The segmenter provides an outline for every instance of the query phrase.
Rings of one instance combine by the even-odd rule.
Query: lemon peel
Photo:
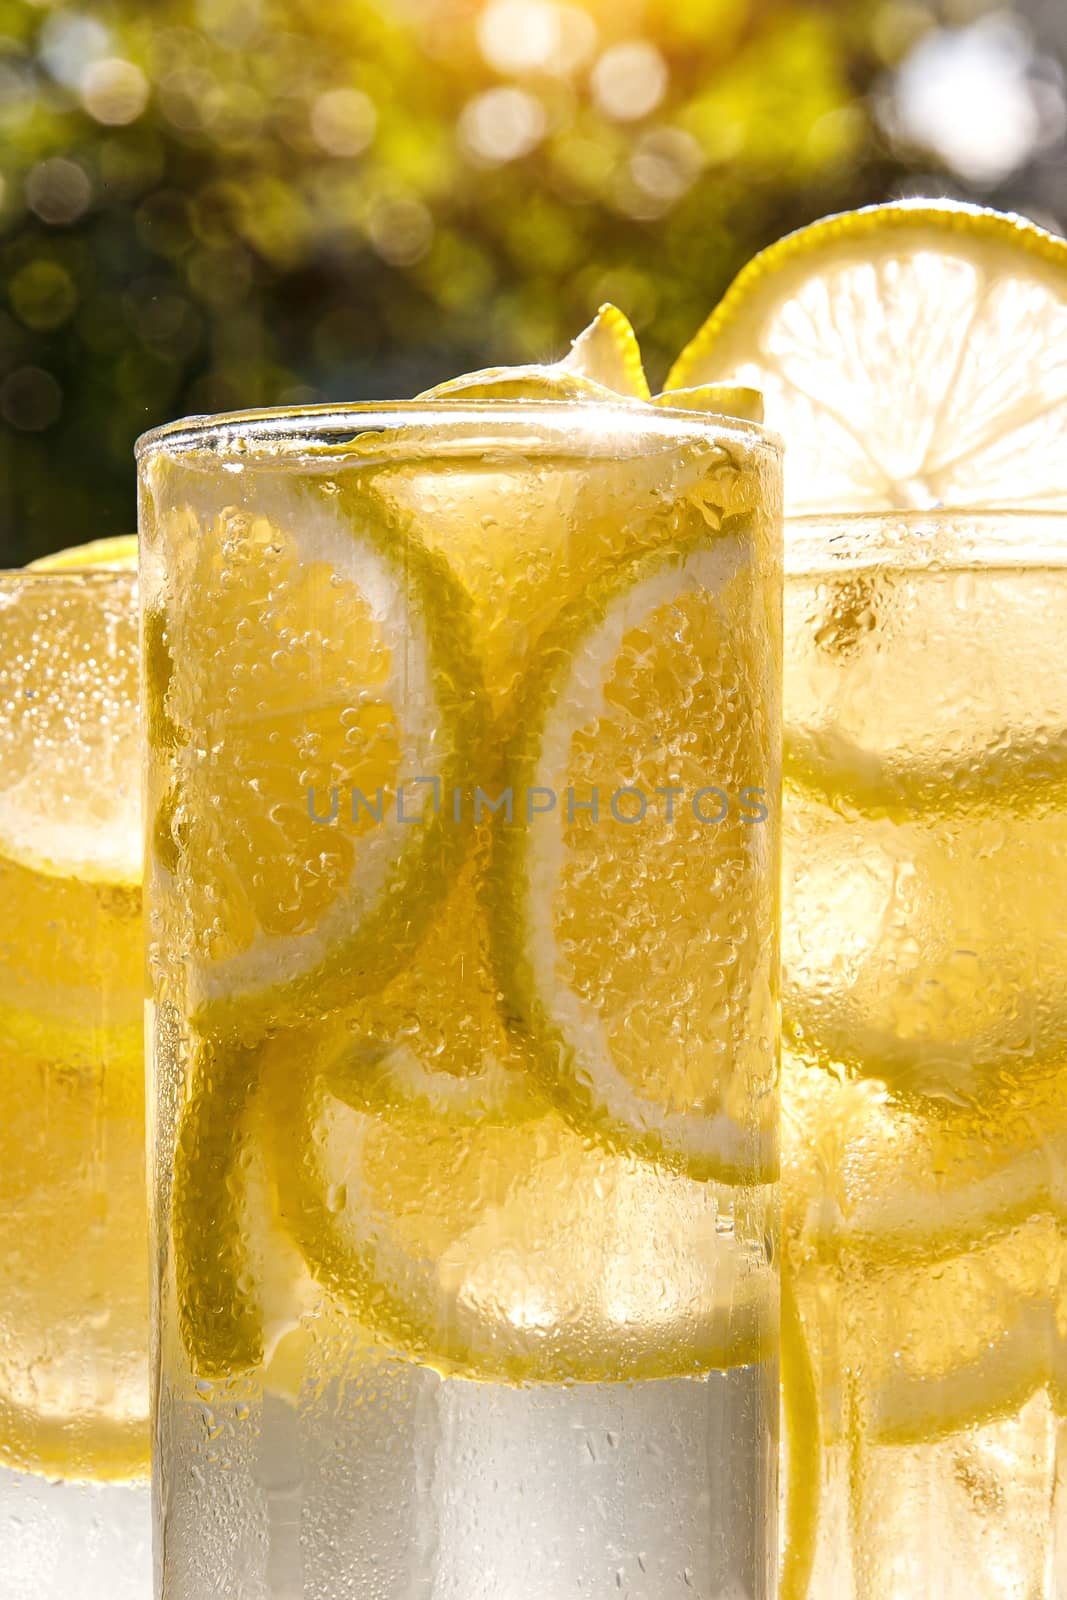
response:
[[[634,331],[624,313],[608,303],[600,307],[593,322],[574,340],[568,354],[557,363],[491,367],[449,379],[419,395],[418,399],[596,401],[615,404],[621,399],[647,401],[650,393]]]
[[[762,424],[764,417],[763,397],[759,390],[747,386],[723,384],[704,384],[699,386],[664,390],[653,397],[652,403],[658,407],[707,413]]]
[[[568,851],[562,809],[551,815],[496,829],[488,893],[493,918],[497,979],[509,1015],[528,1038],[542,1084],[575,1127],[696,1175],[728,1183],[764,1181],[775,1174],[777,1159],[776,1127],[759,1089],[760,1071],[736,1037],[729,1045],[690,1014],[686,1027],[700,1064],[682,1054],[676,1063],[678,1106],[663,1098],[663,1076],[673,1065],[660,1060],[650,1085],[629,1077],[614,1054],[631,1039],[631,1029],[607,1018],[622,1004],[617,994],[603,1014],[575,975],[562,976],[554,897],[566,897]],[[618,715],[615,689],[605,698],[612,671],[633,634],[651,659],[655,614],[670,609],[673,647],[681,661],[683,632],[686,598],[718,619],[724,593],[748,564],[743,517],[734,529],[705,529],[700,537],[642,554],[621,569],[611,570],[561,613],[529,672],[503,762],[502,781],[514,795],[562,794],[573,741],[583,748]],[[628,934],[632,949],[654,949],[658,940],[654,896],[681,866],[687,846],[678,840],[675,855],[660,838],[660,860],[642,857],[640,881],[632,886]],[[733,836],[708,876],[746,874],[747,843]],[[586,902],[583,915],[571,914],[565,944],[580,955],[595,902]],[[758,740],[739,729],[737,760],[751,772],[759,763]],[[725,1081],[709,1082],[708,1064],[721,1048]],[[597,896],[592,865],[574,870],[579,884],[587,877]],[[643,933],[636,921],[644,895],[648,920]],[[643,990],[630,962],[625,982]],[[711,908],[702,934],[714,942]],[[663,698],[662,675],[648,692]],[[613,871],[619,866],[621,842],[611,858]],[[732,1012],[726,1030],[744,1025]],[[732,1096],[730,1073],[737,1070],[739,1083]],[[754,980],[752,994],[758,1010],[759,982]],[[600,961],[596,985],[609,970]],[[642,715],[647,726],[649,704],[642,698]],[[763,1031],[755,1021],[746,1037]]]
[[[641,400],[649,400],[650,392],[635,331],[625,314],[610,302],[599,307],[594,321],[575,338],[568,354],[558,364],[559,369],[580,374],[599,383],[616,394]]]
[[[27,570],[50,571],[107,570],[122,571],[136,571],[138,562],[138,540],[133,534],[100,539],[43,556],[27,564]]]

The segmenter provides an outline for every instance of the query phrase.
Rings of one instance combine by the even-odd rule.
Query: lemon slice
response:
[[[593,323],[574,340],[567,356],[557,363],[483,369],[445,381],[416,398],[587,401],[617,402],[620,397],[642,400],[649,399],[649,391],[634,330],[623,313],[608,303],[600,308]]]
[[[442,1115],[419,1082],[411,1099],[376,1094],[372,1112],[353,1094],[354,1074],[327,1031],[324,1045],[310,1054],[306,1035],[282,1035],[257,1047],[202,1045],[195,1082],[213,1087],[182,1122],[174,1164],[173,1237],[179,1328],[196,1378],[222,1381],[256,1368],[272,1369],[278,1348],[299,1345],[298,1325],[313,1308],[312,1282],[387,1345],[444,1373],[516,1382],[603,1381],[689,1375],[772,1358],[778,1346],[774,1275],[762,1251],[738,1249],[735,1234],[761,1239],[773,1231],[772,1190],[736,1193],[597,1146],[500,1076],[481,1075],[477,1096],[449,1097]]]
[[[414,531],[353,480],[342,489],[326,475],[296,482],[264,473],[236,506],[204,475],[172,468],[158,487],[170,500],[172,591],[146,597],[149,729],[157,750],[153,826],[162,918],[175,960],[188,972],[188,1007],[214,1039],[292,1023],[369,991],[402,966],[423,933],[426,910],[443,891],[463,845],[464,828],[452,819],[452,794],[478,767],[485,715],[465,598],[443,559],[425,550]]]
[[[526,366],[501,367],[485,369],[448,380],[419,395],[416,399],[507,400],[595,401],[617,403],[619,398],[612,390],[580,373],[556,367],[531,364]]]
[[[379,988],[309,1026],[286,1033],[264,1050],[247,1048],[232,1039],[202,1041],[174,1157],[173,1237],[178,1311],[183,1339],[198,1376],[216,1379],[258,1365],[269,1348],[275,1314],[270,1311],[273,1249],[268,1239],[257,1245],[266,1203],[248,1189],[248,1169],[258,1132],[273,1115],[283,1162],[300,1109],[271,1106],[261,1092],[268,1061],[283,1062],[285,1071],[324,1088],[342,1104],[373,1115],[403,1114],[414,1131],[421,1117],[428,1140],[441,1125],[456,1128],[481,1123],[515,1130],[546,1112],[545,1102],[527,1068],[525,1049],[503,1026],[490,967],[486,921],[477,893],[481,851],[476,838],[443,900],[432,909],[416,959]],[[406,1158],[423,1171],[415,1131]]]
[[[706,384],[694,387],[666,390],[653,397],[652,403],[659,407],[696,411],[759,423],[764,421],[763,397],[758,390],[740,385]]]
[[[543,1083],[577,1128],[702,1176],[742,1182],[771,1175],[776,1159],[770,950],[758,930],[771,926],[775,883],[761,827],[743,808],[758,787],[769,797],[775,768],[774,685],[765,661],[737,646],[763,608],[770,576],[757,570],[750,522],[742,520],[682,545],[642,554],[587,588],[539,644],[516,712],[503,783],[524,814],[497,830],[493,885],[498,981],[510,1014],[530,1039]]]
[[[807,1600],[816,1555],[822,1482],[821,1427],[816,1379],[805,1334],[790,1262],[782,1259],[780,1353],[782,1461],[783,1472],[781,1521],[782,1551],[779,1585],[780,1600]]]
[[[802,1057],[852,1075],[882,1079],[903,1101],[926,1098],[962,1108],[998,1101],[1012,1084],[1021,1109],[1033,1093],[1040,1096],[1050,1136],[1065,1127],[1044,1083],[1061,1065],[1067,1014],[1067,973],[1058,864],[1067,852],[1067,822],[1047,797],[1043,808],[1013,809],[1014,784],[1006,780],[999,802],[949,813],[839,814],[809,791],[788,786],[789,816],[785,834],[783,981],[786,1039]]]
[[[277,1108],[263,1091],[263,1046],[247,1047],[230,1040],[205,1039],[198,1042],[190,1093],[177,1129],[170,1194],[171,1262],[178,1327],[192,1379],[199,1386],[230,1380],[254,1369],[266,1389],[295,1398],[299,1384],[301,1359],[308,1345],[306,1322],[321,1297],[293,1240],[279,1219],[276,1191],[268,1165],[268,1153],[278,1146],[292,1159],[294,1135],[292,1120],[277,1126],[270,1121]]]
[[[295,1154],[290,1140],[279,1141],[276,1168],[280,1214],[318,1282],[393,1347],[446,1373],[516,1382],[614,1381],[689,1374],[769,1358],[777,1346],[772,1280],[765,1261],[737,1248],[733,1227],[760,1234],[760,1204],[599,1147],[578,1135],[554,1112],[520,1120],[490,1114],[477,1121],[448,1121],[397,1110],[368,1115],[340,1101],[322,1080],[308,1080],[291,1059],[276,1063],[272,1125],[298,1131]]]
[[[135,578],[127,573],[130,541],[103,541],[43,559],[56,564],[47,582],[13,573],[0,601],[4,646],[0,667],[0,694],[8,708],[0,724],[0,870],[10,925],[17,930],[18,951],[0,963],[0,1041],[10,1050],[87,1069],[139,1039],[144,1028],[140,981],[140,839],[135,825],[139,795],[137,591]],[[98,580],[95,573],[104,545],[123,566],[123,576]],[[108,989],[108,1026],[90,1027],[88,1020],[99,1014],[101,987]]]
[[[0,856],[45,877],[135,888],[142,878],[139,831],[129,826],[139,795],[137,598],[135,575],[58,572],[13,574],[0,597],[4,646],[0,667],[0,698],[6,709],[0,724]]]
[[[863,1273],[852,1270],[843,1301],[845,1358],[864,1375],[854,1398],[865,1434],[873,1443],[925,1443],[1016,1410],[1053,1375],[1067,1311],[1064,1295],[1063,1242],[1057,1220],[1038,1216],[986,1242],[978,1241],[962,1254],[937,1263]]]
[[[156,931],[185,981],[197,1041],[174,1154],[173,1224],[180,1323],[195,1366],[206,1378],[253,1365],[262,1355],[262,1319],[239,1290],[245,1264],[241,1166],[259,1088],[258,1036],[332,1009],[377,988],[406,962],[464,849],[465,830],[452,819],[451,792],[476,769],[483,735],[483,703],[469,641],[466,601],[445,565],[356,484],[339,493],[331,480],[262,481],[240,509],[215,499],[208,481],[193,470],[160,469],[153,488],[157,504],[168,501],[172,594],[196,593],[196,607],[176,605],[164,585],[149,593],[145,628],[149,733],[155,747],[152,869],[158,890]]]
[[[136,571],[138,563],[138,543],[135,535],[109,537],[59,551],[39,558],[28,564],[28,570],[55,571],[102,570]]]
[[[367,1111],[406,1110],[455,1122],[492,1120],[517,1124],[548,1109],[528,1068],[528,1057],[522,1039],[503,1025],[489,953],[487,921],[479,896],[479,877],[485,851],[485,840],[476,840],[426,931],[416,959],[376,992],[354,1002],[309,1033],[305,1052],[313,1076],[348,1105]]]
[[[758,390],[738,384],[702,384],[651,395],[636,335],[628,319],[616,306],[601,305],[593,322],[573,341],[569,354],[556,363],[484,369],[442,382],[417,398],[588,401],[612,402],[622,398],[650,402],[658,407],[695,411],[761,423],[763,419],[763,399]]]
[[[982,518],[939,516],[937,536],[917,533],[906,518],[883,519],[873,547],[864,527],[835,526],[832,542],[824,532],[813,570],[791,575],[785,593],[785,676],[788,689],[785,771],[799,792],[845,813],[861,812],[860,827],[879,817],[901,824],[925,820],[942,827],[948,846],[958,819],[1062,810],[1067,791],[1067,692],[1059,666],[1059,639],[1067,620],[1067,605],[1055,560],[1047,564],[1031,546],[1033,522],[1021,517],[997,549],[983,548]]]
[[[1014,1084],[1022,1106],[1043,1077],[1061,1065],[1067,1013],[1060,884],[1050,867],[1067,847],[1067,824],[1056,814],[1035,818],[996,813],[911,821],[829,818],[821,811],[802,812],[802,802],[790,792],[793,814],[787,837],[783,969],[786,1039],[802,1056],[849,1073],[882,1079],[902,1098],[929,1097],[967,1108]],[[1056,1117],[1048,1131],[1064,1126]]]
[[[597,382],[619,395],[648,401],[650,392],[636,335],[627,317],[615,306],[605,302],[598,310],[595,319],[572,343],[571,351],[557,364],[560,369],[580,374]]]
[[[843,1081],[822,1065],[807,1065],[791,1059],[783,1076],[783,1115],[787,1124],[785,1187],[789,1229],[812,1257],[830,1259],[846,1249],[876,1267],[917,1260],[937,1261],[965,1251],[976,1241],[1018,1226],[1037,1213],[1063,1216],[1067,1205],[1061,1174],[1067,1145],[1067,1109],[1054,1067],[1027,1083],[1024,1094],[1006,1073],[969,1106],[934,1100],[902,1102],[876,1077]]]
[[[248,1183],[249,1155],[256,1149],[249,1129],[260,1083],[260,1050],[233,1040],[207,1037],[197,1047],[190,1084],[179,1121],[173,1157],[171,1216],[178,1325],[194,1374],[205,1380],[223,1379],[257,1365],[263,1357],[264,1320],[261,1306],[252,1301],[249,1290],[252,1205]]]
[[[906,1112],[886,1115],[885,1094],[870,1082],[832,1084],[827,1072],[792,1065],[786,1069],[786,1244],[783,1263],[783,1380],[789,1469],[785,1502],[786,1570],[795,1573],[785,1592],[803,1595],[814,1555],[816,1511],[806,1500],[821,1449],[843,1445],[852,1455],[873,1446],[924,1446],[1013,1414],[1039,1392],[1050,1388],[1054,1405],[1061,1405],[1067,1314],[1064,1296],[1062,1205],[1058,1216],[1055,1177],[1064,1160],[1043,1138],[1043,1114],[1054,1100],[1055,1084],[1049,1079],[1047,1099],[1017,1118],[1031,1146],[1027,1149],[1004,1101],[964,1117],[956,1107],[934,1128]],[[798,1101],[796,1078],[802,1078],[812,1093]],[[1011,1170],[1021,1155],[1032,1170]],[[797,1482],[802,1500],[790,1500]]]
[[[404,460],[376,472],[375,492],[418,527],[422,541],[445,561],[467,595],[488,698],[501,730],[513,715],[525,667],[561,610],[586,591],[590,578],[610,566],[621,566],[638,551],[672,544],[684,533],[741,516],[763,518],[776,493],[767,476],[768,455],[744,425],[707,427],[704,418],[665,420],[657,411],[633,403],[623,424],[605,415],[583,424],[577,407],[560,424],[575,423],[570,443],[565,432],[546,447],[533,427],[520,465],[514,455],[514,443],[501,453],[480,445],[473,455],[428,452],[428,458]],[[479,781],[486,784],[496,772],[483,769]]]
[[[1067,244],[1024,219],[952,202],[904,201],[827,218],[776,243],[749,262],[672,368],[667,388],[726,382],[756,386],[765,396],[767,422],[787,438],[786,507],[789,513],[948,507],[1063,507],[1067,500],[1062,464],[1062,439],[1067,412]]]

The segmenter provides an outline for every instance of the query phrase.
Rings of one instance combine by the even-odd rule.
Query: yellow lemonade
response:
[[[230,1594],[413,1593],[526,1598],[542,1572],[554,1595],[619,1586],[650,1597],[731,1581],[769,1597],[774,1573],[777,1098],[775,958],[780,604],[778,448],[752,423],[676,415],[639,399],[514,404],[469,390],[527,381],[487,374],[458,398],[374,411],[239,420],[160,433],[143,445],[143,591],[149,687],[149,937],[155,989],[162,1503],[165,1593],[177,1600],[225,1580]],[[668,1466],[657,1481],[648,1453],[659,1436]]]
[[[823,1499],[811,1592],[893,1598],[927,1591],[954,1598],[1054,1595],[1055,1520],[1067,1334],[1063,1225],[1067,1154],[1067,940],[1061,912],[1067,890],[1067,692],[1057,663],[1067,627],[1067,556],[1041,548],[1059,519],[966,518],[944,514],[862,519],[840,532],[836,558],[786,581],[787,682],[783,985],[786,1051],[787,1247],[819,1398]]]
[[[0,1563],[16,1593],[130,1596],[147,1577],[147,1493],[118,1487],[145,1481],[148,1469],[148,1272],[144,1159],[143,968],[140,889],[137,600],[134,573],[104,570],[83,552],[65,552],[47,568],[0,575],[0,901],[6,910],[0,944],[0,1312]]]

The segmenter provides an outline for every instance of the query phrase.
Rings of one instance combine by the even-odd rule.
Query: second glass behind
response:
[[[156,1477],[158,1592],[169,1600],[370,1596],[511,1600],[625,1593],[638,1600],[773,1594],[777,1424],[777,907],[781,552],[779,446],[755,426],[629,406],[436,404],[226,418],[169,428],[142,440],[142,595],[148,682],[148,933],[155,984],[153,1195],[159,1376]]]
[[[148,1496],[148,1315],[144,1140],[143,978],[140,873],[137,605],[135,572],[100,568],[99,545],[46,558],[41,569],[0,572],[0,1105],[0,1592],[8,1600],[143,1600],[150,1574]]]
[[[1067,1177],[1067,933],[1067,820],[1063,784],[1067,705],[1061,646],[1067,627],[1067,524],[1060,513],[931,511],[791,519],[786,590],[786,774],[783,973],[787,1313],[783,1351],[795,1360],[787,1377],[789,1593],[847,1600],[1060,1600],[1067,1594],[1064,1389],[1067,1317],[1063,1199]]]

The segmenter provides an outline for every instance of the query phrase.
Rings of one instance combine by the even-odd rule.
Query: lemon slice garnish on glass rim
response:
[[[1061,446],[1067,415],[1067,243],[1022,218],[955,202],[902,201],[826,218],[770,246],[746,265],[670,371],[668,389],[716,382],[754,385],[764,394],[767,423],[787,439],[786,514],[989,506],[1057,509],[1067,504]]]
[[[627,317],[616,306],[606,303],[599,308],[593,322],[575,338],[568,353],[558,364],[558,369],[578,373],[596,381],[618,394],[644,400],[650,399],[650,392],[636,335]]]
[[[623,313],[608,303],[600,308],[593,322],[574,340],[568,354],[556,363],[494,367],[476,371],[445,381],[417,397],[421,399],[502,400],[540,400],[616,402],[620,398],[648,401],[649,391],[634,330]]]
[[[753,1182],[772,1175],[777,1157],[766,968],[752,930],[759,925],[760,827],[733,814],[710,827],[697,814],[692,796],[703,786],[708,751],[715,751],[718,784],[735,794],[768,778],[772,736],[759,720],[773,706],[773,688],[728,648],[728,617],[754,579],[744,531],[726,526],[697,540],[643,554],[589,586],[538,645],[517,711],[501,780],[526,814],[497,829],[491,880],[498,982],[509,1014],[529,1038],[543,1085],[576,1127],[704,1178]],[[683,796],[673,814],[648,815],[670,787]]]
[[[947,509],[961,512],[958,545],[969,536],[965,515],[986,509],[1037,511],[1067,507],[1061,444],[1067,413],[1067,243],[1024,219],[954,202],[902,201],[826,218],[772,245],[745,266],[670,372],[668,387],[723,381],[757,385],[764,395],[767,423],[786,438],[785,493],[786,515],[836,514],[835,543],[863,566],[866,529],[848,531],[849,514],[900,512],[900,521],[884,529],[886,568],[910,513]],[[906,660],[891,674],[876,670],[883,632],[870,622],[875,607],[894,598],[875,572],[846,570],[825,576],[841,596],[836,622],[873,656],[869,691],[831,719],[833,648],[815,649],[787,674],[791,684],[784,775],[827,801],[899,820],[917,807],[952,812],[987,802],[1011,782],[1013,804],[1045,803],[1051,777],[1064,784],[1064,751],[1039,729],[1033,748],[1000,754],[994,738],[959,752],[922,749],[923,728],[904,729],[907,707],[927,704],[917,683],[914,694],[900,688]],[[958,613],[940,597],[920,668],[933,696],[951,694],[963,652],[981,658],[981,631],[953,626]],[[787,544],[795,559],[828,558],[825,532],[793,522]],[[900,749],[884,750],[887,729],[895,729]],[[1020,548],[1032,534],[1020,516]],[[853,736],[859,719],[868,739]]]
[[[749,421],[759,424],[764,422],[764,406],[762,394],[756,389],[748,386],[724,384],[704,384],[691,387],[665,390],[653,397],[652,402],[656,407],[700,412]]]
[[[28,570],[53,571],[103,570],[136,571],[138,560],[138,543],[135,535],[124,535],[104,538],[46,555],[28,563]]]
[[[657,407],[694,411],[762,423],[764,401],[757,390],[746,385],[705,383],[669,389],[652,397],[644,370],[636,334],[627,317],[608,302],[600,307],[593,322],[574,340],[567,355],[555,363],[481,369],[441,383],[418,397],[424,399],[482,400],[486,399],[616,403],[619,399],[649,402]]]

